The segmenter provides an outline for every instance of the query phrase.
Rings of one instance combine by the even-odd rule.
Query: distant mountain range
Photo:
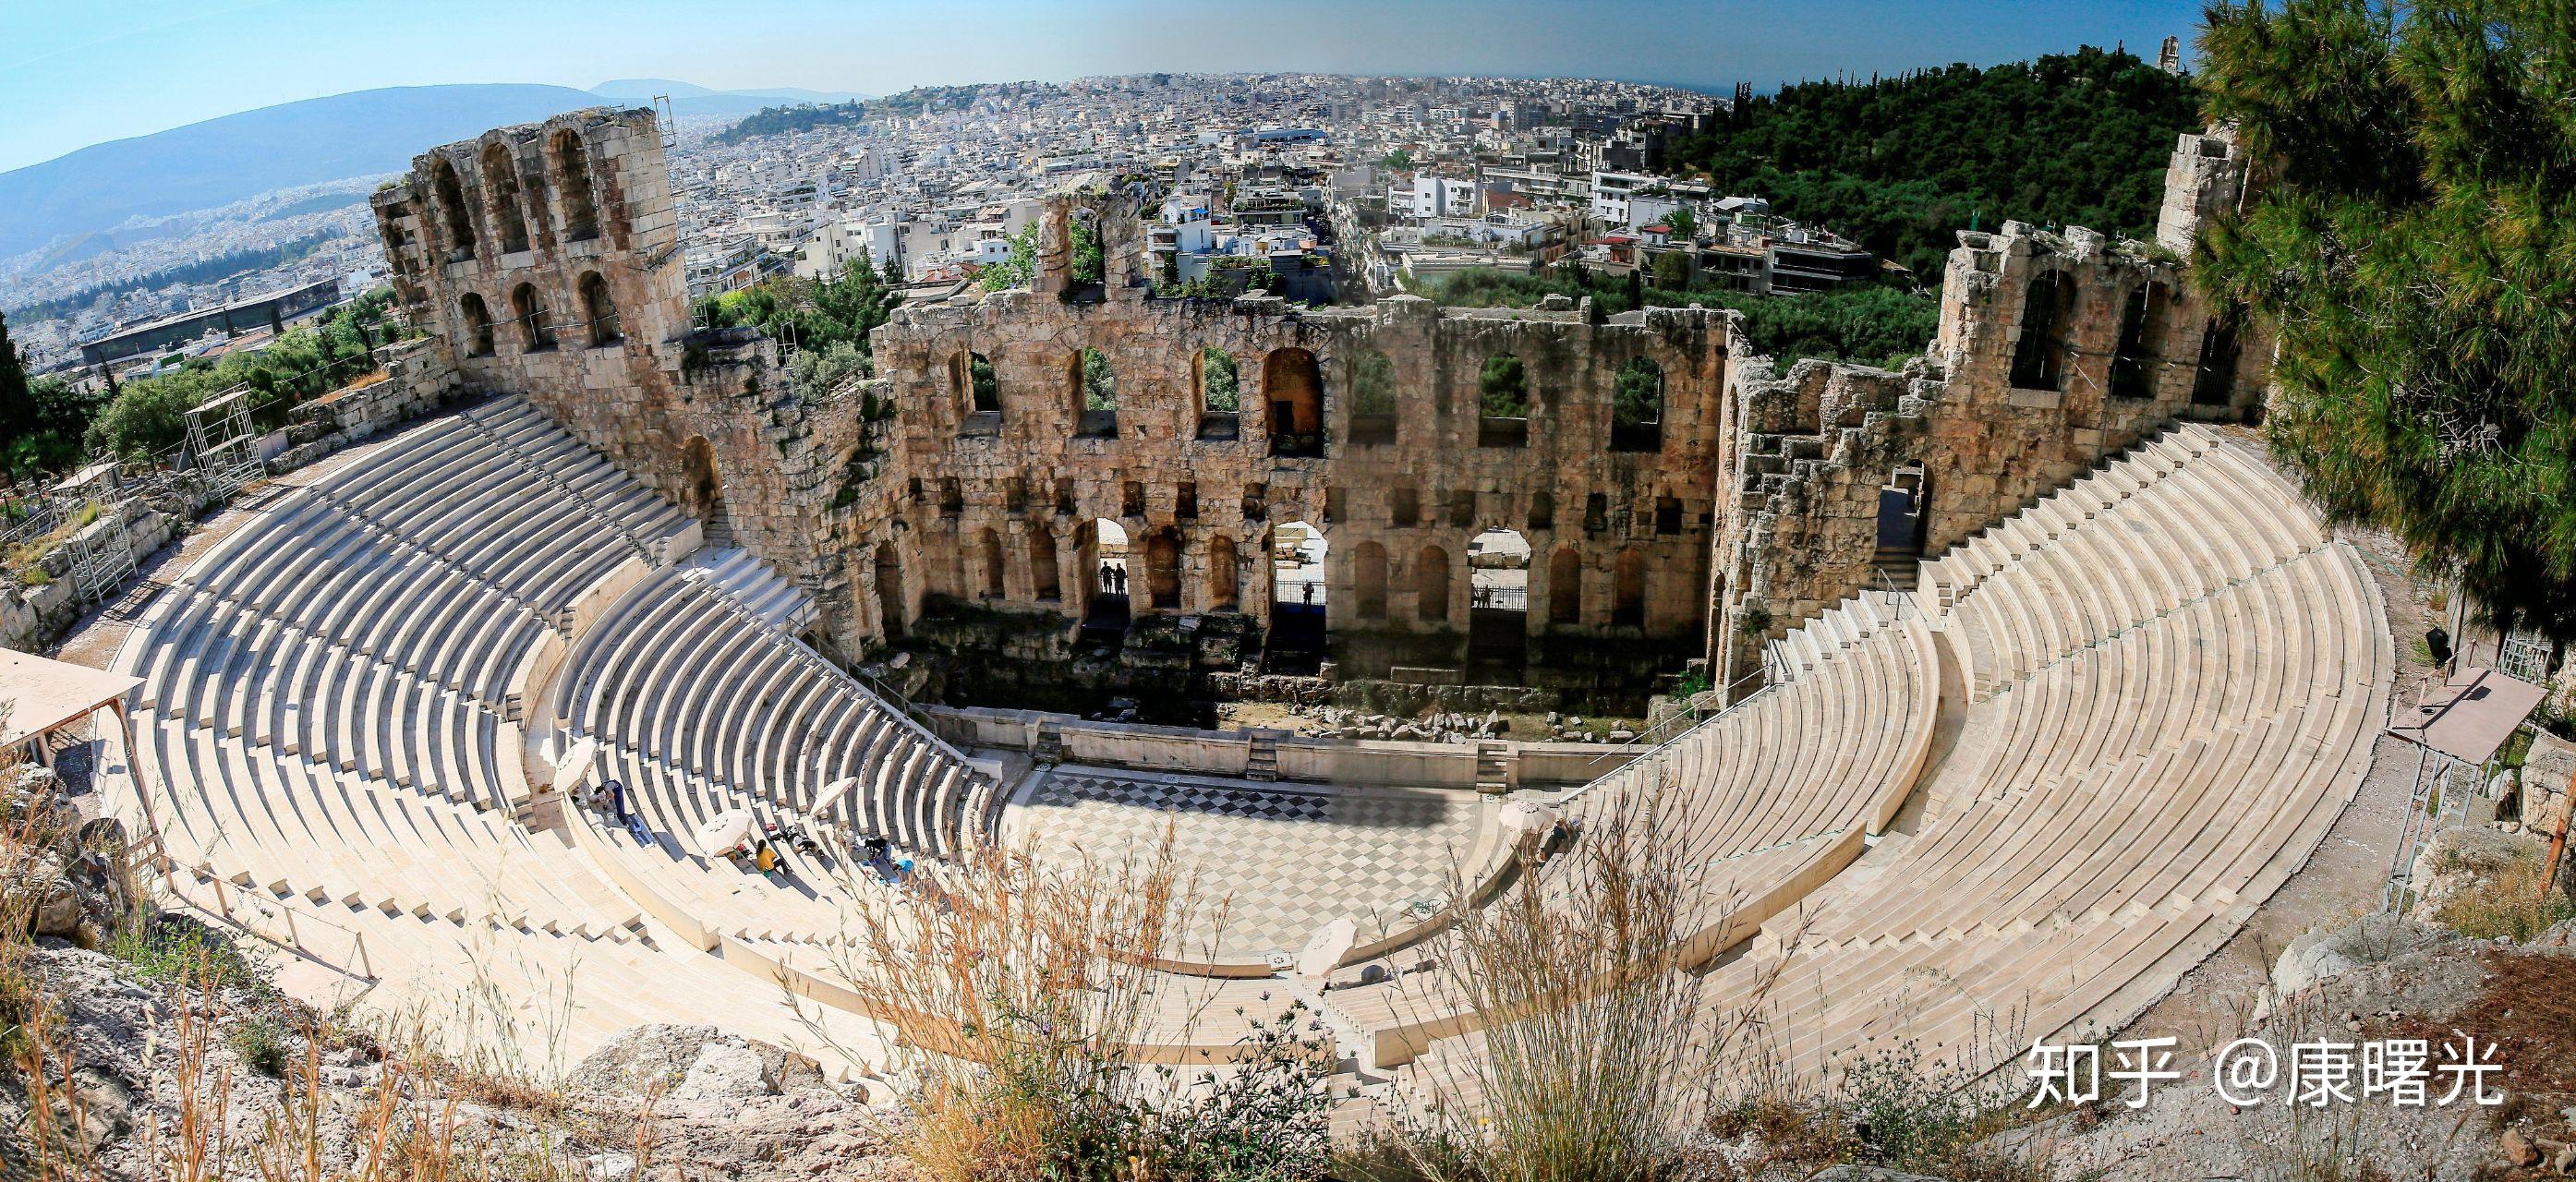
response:
[[[755,91],[716,91],[667,79],[629,79],[607,82],[592,90],[534,84],[466,84],[374,89],[294,102],[228,115],[152,134],[98,144],[46,162],[0,173],[0,259],[107,229],[135,216],[156,217],[210,208],[276,189],[403,170],[422,149],[480,134],[484,130],[591,106],[647,106],[656,95],[669,95],[676,116],[735,117],[784,103],[844,101],[865,96],[787,88]]]

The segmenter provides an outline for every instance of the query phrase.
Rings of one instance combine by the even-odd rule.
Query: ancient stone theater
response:
[[[1164,831],[1232,903],[1223,931],[1160,964],[1149,1056],[1212,1060],[1292,998],[1321,1011],[1355,1087],[1379,1087],[1479,1052],[1481,1016],[1432,972],[1440,933],[1518,874],[1542,874],[1648,796],[1688,819],[1677,850],[1699,877],[1670,954],[1712,1008],[1759,997],[1809,1066],[1895,1036],[1959,1054],[2005,1010],[2033,1037],[2119,1028],[2233,934],[2306,861],[2359,785],[2391,690],[2392,644],[2373,580],[2241,428],[2262,413],[2265,332],[2206,300],[2186,272],[2202,215],[2237,200],[2246,167],[2227,134],[2179,136],[2155,242],[2015,224],[1958,235],[1931,346],[1895,371],[1756,356],[1735,312],[1701,307],[1460,309],[1409,296],[1335,307],[1161,294],[1149,245],[1150,180],[1097,176],[1048,199],[1029,286],[907,299],[872,336],[873,375],[802,390],[777,339],[694,323],[661,134],[650,111],[590,110],[431,149],[373,202],[402,309],[424,336],[389,348],[385,376],[306,411],[288,470],[198,534],[123,636],[113,665],[138,677],[130,816],[156,828],[173,890],[293,948],[307,987],[443,1005],[478,974],[476,1023],[570,1057],[641,1021],[714,1022],[864,1074],[887,1035],[837,958],[853,893],[904,888],[845,868],[886,856],[932,868],[992,842],[1109,849]],[[725,857],[727,823],[791,828],[817,840],[766,875]]]

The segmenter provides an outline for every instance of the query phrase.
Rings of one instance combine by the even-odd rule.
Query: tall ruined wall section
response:
[[[1103,233],[1104,281],[1079,283],[1049,247],[1034,288],[899,309],[875,345],[896,408],[904,509],[885,538],[905,560],[905,606],[930,593],[1001,608],[1083,615],[1100,558],[1095,520],[1116,521],[1128,537],[1135,606],[1153,609],[1156,570],[1169,569],[1163,610],[1268,612],[1274,528],[1301,521],[1326,533],[1329,625],[1344,671],[1381,676],[1392,664],[1455,665],[1464,657],[1472,597],[1467,542],[1489,526],[1519,531],[1531,546],[1527,626],[1534,664],[1594,641],[1697,639],[1703,630],[1711,499],[1725,438],[1726,313],[1661,308],[1590,324],[1584,308],[1518,312],[1452,310],[1406,296],[1364,308],[1306,310],[1261,295],[1220,302],[1150,298],[1133,197],[1114,194],[1057,200],[1045,224],[1086,217]],[[1614,375],[1634,357],[1661,371],[1664,404],[1651,440],[1613,432]],[[1526,422],[1497,423],[1479,413],[1479,379],[1490,356],[1513,355],[1529,376]],[[1214,412],[1205,399],[1207,349],[1230,355],[1240,376],[1240,411]],[[1115,411],[1086,407],[1083,350],[1097,350],[1115,377]],[[971,378],[979,359],[991,367],[994,403],[979,409]]]
[[[1710,647],[1730,681],[1757,670],[1762,645],[1828,605],[1878,583],[1883,493],[1909,468],[1922,472],[1921,551],[1935,554],[2015,512],[2178,418],[2241,420],[2259,413],[2269,344],[2259,329],[2212,305],[2190,284],[2183,261],[2203,217],[2232,205],[2244,185],[2243,163],[2230,136],[2183,135],[2171,164],[2157,243],[2117,242],[2078,227],[2057,233],[2010,221],[1997,233],[1963,232],[1947,263],[1939,331],[1927,354],[1898,373],[1809,363],[1782,374],[1766,363],[1738,367],[1731,393],[1738,447],[1719,524]]]
[[[432,329],[470,392],[523,394],[622,468],[708,522],[712,536],[737,540],[816,592],[835,631],[850,628],[848,581],[830,545],[837,484],[858,433],[857,394],[810,404],[788,385],[773,343],[747,331],[693,332],[660,128],[652,111],[591,109],[492,132],[420,154],[405,179],[376,193],[373,204],[398,295],[413,323]]]

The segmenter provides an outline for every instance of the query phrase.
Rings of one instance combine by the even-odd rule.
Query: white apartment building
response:
[[[1412,213],[1417,218],[1462,217],[1473,213],[1476,202],[1476,185],[1471,179],[1417,174],[1413,182],[1412,199]]]

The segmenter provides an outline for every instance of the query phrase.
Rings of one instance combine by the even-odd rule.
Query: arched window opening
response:
[[[904,632],[906,612],[900,560],[891,541],[876,546],[873,565],[875,593],[879,611],[881,638],[887,641],[899,640]]]
[[[543,301],[532,284],[522,283],[514,292],[512,298],[513,311],[523,336],[524,350],[530,352],[553,349],[558,344]]]
[[[1498,527],[1485,529],[1471,538],[1466,549],[1470,595],[1468,661],[1480,682],[1516,681],[1525,669],[1528,631],[1528,586],[1532,549],[1525,536],[1515,531]]]
[[[577,131],[565,129],[555,136],[554,151],[558,190],[561,198],[564,222],[564,237],[571,241],[589,240],[597,236],[596,202],[593,196],[587,152]]]
[[[1197,390],[1200,410],[1196,437],[1205,440],[1233,440],[1240,437],[1240,376],[1235,358],[1225,350],[1208,346],[1194,356],[1194,385]]]
[[[1003,546],[999,532],[990,526],[980,530],[981,564],[983,568],[982,597],[989,599],[1004,598],[1006,590]]]
[[[490,201],[501,252],[505,254],[524,252],[529,248],[527,227],[520,200],[520,190],[514,160],[506,148],[498,143],[486,146],[482,161],[484,189]]]
[[[1116,438],[1119,432],[1118,413],[1119,408],[1116,376],[1105,355],[1097,348],[1085,348],[1074,356],[1068,372],[1071,401],[1076,414],[1078,436],[1090,438]]]
[[[472,213],[464,195],[458,175],[451,161],[442,155],[435,163],[433,172],[435,196],[445,223],[452,259],[459,261],[474,258],[477,248],[477,240]]]
[[[1147,578],[1153,607],[1162,610],[1178,610],[1181,606],[1181,543],[1172,530],[1162,529],[1149,536],[1146,547]]]
[[[1090,581],[1084,628],[1104,637],[1111,631],[1123,631],[1132,619],[1128,532],[1119,522],[1097,517],[1083,525],[1077,533],[1079,551],[1072,577]]]
[[[485,357],[495,355],[496,349],[494,323],[486,303],[479,294],[469,292],[460,296],[460,310],[467,330],[468,356]]]
[[[1376,542],[1362,542],[1353,550],[1352,581],[1355,612],[1360,619],[1374,621],[1385,620],[1388,576],[1388,560],[1384,548]]]
[[[1646,601],[1646,568],[1645,555],[1639,547],[1624,547],[1617,556],[1615,564],[1611,624],[1618,626],[1642,628],[1645,623]]]
[[[1436,545],[1424,546],[1417,557],[1414,584],[1417,620],[1427,623],[1446,623],[1450,618],[1450,590],[1451,580],[1450,559],[1445,549]]]
[[[2058,271],[2050,271],[2033,278],[2028,287],[2010,375],[2012,387],[2052,391],[2062,389],[2068,353],[2067,334],[2071,327],[2074,285]]]
[[[1231,537],[1220,534],[1211,541],[1209,553],[1209,610],[1229,612],[1239,610],[1241,577],[1237,546]]]
[[[1322,427],[1322,396],[1319,369],[1314,355],[1306,349],[1290,347],[1271,351],[1264,360],[1263,383],[1267,414],[1266,425],[1272,455],[1315,458],[1324,454]]]
[[[1551,556],[1548,567],[1548,619],[1551,624],[1576,624],[1581,622],[1581,573],[1579,556],[1572,547],[1561,547]]]
[[[2154,396],[2153,352],[2162,347],[2171,300],[2170,289],[2160,282],[2147,282],[2132,289],[2125,303],[2118,342],[2112,362],[2109,393],[2114,397],[2144,399]]]
[[[1478,389],[1478,446],[1512,448],[1526,447],[1530,407],[1528,379],[1525,365],[1515,354],[1503,353],[1489,356],[1481,367]]]
[[[1278,524],[1269,531],[1270,617],[1265,637],[1264,670],[1288,675],[1311,675],[1318,671],[1328,649],[1326,568],[1329,550],[1324,533],[1303,519]]]
[[[951,355],[947,366],[952,396],[960,417],[962,434],[997,434],[1001,423],[1001,408],[992,364],[983,355],[962,350]]]
[[[1611,450],[1623,452],[1652,452],[1661,450],[1664,407],[1664,376],[1659,364],[1645,357],[1634,357],[1617,370],[1614,380]]]
[[[2192,397],[2193,404],[2203,406],[2226,406],[2232,404],[2241,347],[2236,316],[2231,312],[2209,321],[2204,332]]]
[[[1394,444],[1397,440],[1399,425],[1392,359],[1377,349],[1361,349],[1348,362],[1350,374],[1350,440],[1353,444],[1374,446]]]
[[[589,338],[593,348],[619,343],[623,338],[622,325],[616,304],[603,277],[597,272],[584,273],[579,283],[579,290],[584,316],[589,328]]]
[[[1029,532],[1028,552],[1035,595],[1038,600],[1054,602],[1062,599],[1062,577],[1058,564],[1058,552],[1055,538],[1050,530],[1042,527],[1032,527]]]

